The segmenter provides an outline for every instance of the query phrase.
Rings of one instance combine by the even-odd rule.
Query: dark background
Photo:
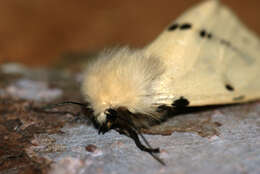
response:
[[[95,52],[107,46],[118,44],[128,44],[135,47],[139,47],[143,46],[154,39],[162,30],[167,25],[187,8],[201,1],[197,0],[108,0],[76,0],[72,1],[56,0],[28,0],[24,1],[18,0],[0,0],[0,64],[6,62],[21,62],[33,66],[43,66],[50,65],[60,60],[62,54],[69,52]],[[260,35],[260,11],[259,13],[260,4],[260,0],[222,0],[222,2],[231,7],[240,18],[253,30]]]

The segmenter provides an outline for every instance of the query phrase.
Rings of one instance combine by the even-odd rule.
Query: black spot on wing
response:
[[[173,31],[177,29],[183,30],[187,30],[192,28],[192,25],[189,23],[184,23],[180,25],[176,23],[175,23],[169,27],[168,30],[169,31]]]
[[[212,34],[207,32],[207,31],[203,29],[202,30],[201,29],[199,33],[200,37],[203,37],[201,38],[207,37],[209,39],[213,38],[212,37]]]
[[[203,37],[207,36],[206,35],[206,31],[205,30],[201,30],[200,32],[200,36]]]
[[[178,24],[174,24],[172,25],[167,29],[170,31],[172,31],[178,28],[180,26]]]
[[[182,30],[184,30],[191,29],[192,25],[189,23],[185,23],[181,25],[180,28]]]
[[[234,87],[229,84],[226,84],[225,87],[228,91],[234,91]]]
[[[173,106],[177,108],[183,108],[188,106],[189,105],[189,101],[185,98],[184,97],[180,97],[180,98],[176,100],[172,103],[172,107]]]

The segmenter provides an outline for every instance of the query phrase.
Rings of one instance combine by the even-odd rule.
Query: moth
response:
[[[246,27],[229,8],[223,5],[217,0],[207,0],[188,10],[175,20],[151,43],[141,49],[132,49],[128,47],[122,47],[104,50],[99,54],[98,58],[89,63],[86,69],[81,89],[82,93],[87,104],[72,102],[65,102],[61,104],[71,103],[81,105],[86,111],[100,133],[105,133],[113,129],[133,139],[138,148],[149,153],[163,164],[165,163],[153,154],[159,152],[159,148],[152,148],[140,133],[140,129],[147,128],[152,124],[159,122],[162,120],[167,110],[187,107],[237,103],[241,103],[255,100],[260,98],[260,42],[257,36]],[[140,135],[143,140],[144,144],[139,140]]]

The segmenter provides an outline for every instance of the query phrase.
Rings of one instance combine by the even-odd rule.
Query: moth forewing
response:
[[[157,89],[164,92],[163,96],[169,96],[164,102],[171,106],[172,101],[177,99],[183,96],[189,100],[189,106],[195,106],[244,102],[260,98],[260,80],[257,79],[260,75],[260,53],[259,55],[260,45],[259,38],[244,25],[230,9],[220,3],[216,0],[209,0],[202,3],[186,12],[170,24],[161,35],[145,48],[147,55],[157,55],[166,67],[166,72],[162,75],[163,83]],[[187,25],[191,27],[182,27]]]

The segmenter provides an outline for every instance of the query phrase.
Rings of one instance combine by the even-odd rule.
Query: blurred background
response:
[[[112,0],[108,1],[102,0],[96,1],[92,0],[77,0],[73,1],[55,0],[28,0],[24,1],[18,0],[0,0],[0,63],[13,62],[19,62],[31,66],[48,66],[57,63],[65,55],[69,53],[93,53],[105,47],[116,45],[128,44],[134,47],[141,47],[153,40],[162,30],[166,26],[176,17],[189,7],[201,0],[123,0]],[[222,0],[222,2],[231,7],[240,18],[253,30],[260,35],[260,11],[259,13],[260,4],[260,0]]]

